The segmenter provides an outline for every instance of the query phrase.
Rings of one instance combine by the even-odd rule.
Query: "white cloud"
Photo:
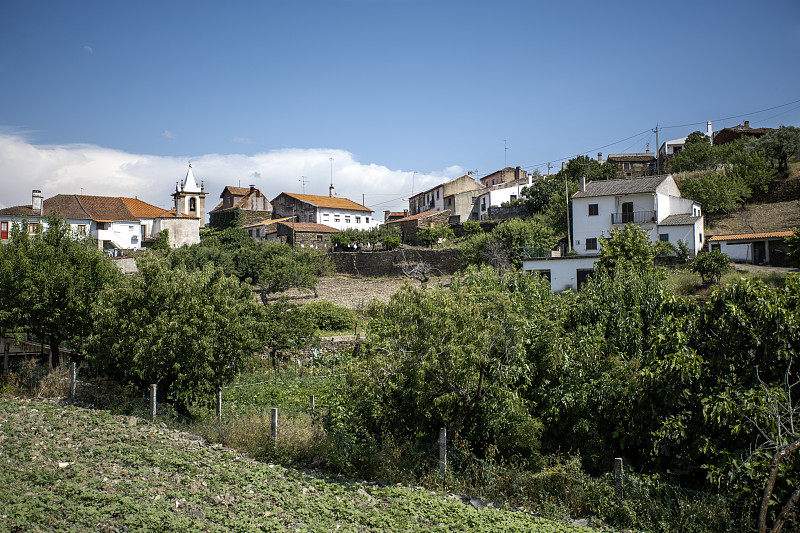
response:
[[[166,138],[171,139],[175,138],[175,134],[169,130],[165,130],[162,135]]]
[[[87,46],[83,46],[83,50],[87,53],[93,53],[93,49],[91,46],[85,45]]]
[[[231,142],[235,143],[252,144],[253,142],[251,139],[237,136],[232,139],[231,138]]]
[[[333,182],[337,196],[349,198],[360,203],[363,195],[365,204],[375,210],[375,217],[382,221],[384,210],[401,210],[408,207],[407,199],[413,187],[416,193],[461,174],[460,167],[450,167],[442,171],[425,174],[390,169],[382,165],[360,163],[351,152],[333,149],[282,149],[253,155],[231,154],[209,154],[191,157],[195,180],[203,182],[207,196],[207,212],[218,203],[221,191],[227,185],[243,186],[256,185],[270,200],[282,192],[301,192],[300,176],[306,176],[305,193],[327,195],[331,177],[331,158],[333,158]],[[3,186],[0,195],[0,207],[31,204],[31,189],[41,189],[45,198],[58,194],[82,194],[137,197],[158,206],[170,208],[176,183],[185,177],[188,160],[183,158],[133,154],[92,145],[38,145],[30,143],[22,134],[0,132],[0,164]]]

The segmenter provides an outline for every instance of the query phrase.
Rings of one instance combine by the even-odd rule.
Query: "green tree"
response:
[[[158,233],[155,241],[151,247],[151,249],[156,250],[169,250],[170,247],[169,242],[169,233],[168,229],[164,229]]]
[[[779,171],[784,172],[788,171],[788,163],[790,159],[800,153],[800,128],[792,126],[781,126],[780,128],[769,132],[765,135],[751,142],[750,146],[754,149],[762,153],[776,166]]]
[[[94,333],[88,346],[87,356],[94,372],[116,378],[143,391],[151,384],[158,384],[158,398],[160,402],[171,401],[181,413],[193,402],[200,400],[208,401],[218,389],[231,380],[253,354],[265,345],[265,336],[259,316],[262,311],[253,299],[251,288],[210,265],[200,270],[188,271],[183,268],[170,268],[168,262],[146,255],[138,261],[140,276],[127,278],[122,285],[104,291],[92,315]]]
[[[792,228],[792,235],[788,236],[785,240],[788,252],[787,257],[795,266],[800,265],[800,228],[794,227],[796,228]]]
[[[734,175],[729,176],[721,172],[705,172],[698,176],[694,176],[683,179],[679,186],[682,196],[700,203],[704,212],[710,216],[718,216],[732,211],[741,206],[751,193],[750,188],[739,178]]]
[[[646,231],[632,223],[628,223],[622,229],[612,228],[608,236],[601,239],[600,259],[597,266],[613,272],[618,263],[639,269],[648,269],[653,267],[656,254],[656,248]]]
[[[716,249],[711,251],[702,251],[693,259],[689,266],[690,270],[700,274],[703,284],[719,283],[722,275],[732,269],[731,263],[729,257]]]
[[[425,246],[432,246],[439,243],[441,241],[451,240],[455,238],[452,228],[448,226],[435,226],[437,227],[425,228],[420,228],[418,231],[418,240],[420,245]]]
[[[528,302],[553,299],[549,285],[539,278],[515,273],[499,274],[490,269],[468,269],[463,278],[455,278],[449,287],[421,290],[407,284],[394,295],[387,304],[377,303],[370,310],[372,318],[364,354],[348,373],[346,395],[354,417],[349,424],[354,428],[363,427],[373,437],[388,431],[398,442],[431,441],[444,425],[450,439],[461,437],[482,451],[492,443],[507,452],[535,453],[542,427],[518,389],[531,378],[526,357],[526,320],[521,312]]]
[[[716,161],[710,138],[700,131],[695,131],[686,138],[683,149],[673,155],[669,162],[669,167],[672,172],[680,172],[706,170],[712,168],[716,165]]]
[[[104,286],[116,286],[122,274],[97,247],[96,241],[74,235],[67,221],[55,216],[47,217],[44,231],[39,224],[36,234],[29,235],[26,221],[12,226],[10,242],[0,246],[0,327],[49,338],[52,366],[60,365],[60,345],[67,341],[73,349],[79,350],[94,328],[90,314]]]
[[[513,219],[505,221],[494,228],[491,233],[492,237],[508,255],[510,264],[515,269],[521,268],[523,260],[529,252],[538,255],[545,255],[557,242],[552,230],[538,219],[534,218],[529,220]]]

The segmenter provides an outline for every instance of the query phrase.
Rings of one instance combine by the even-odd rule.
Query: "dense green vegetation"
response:
[[[406,287],[386,305],[375,305],[365,354],[353,362],[341,404],[332,411],[328,425],[334,442],[349,442],[352,463],[371,469],[358,461],[390,434],[394,446],[412,455],[418,443],[435,441],[439,427],[445,427],[479,457],[501,457],[527,468],[539,469],[550,454],[579,454],[585,468],[594,475],[608,471],[615,456],[624,457],[633,470],[693,489],[722,492],[737,501],[753,506],[762,490],[770,455],[758,445],[771,441],[787,446],[800,436],[784,429],[761,409],[769,395],[780,395],[784,384],[798,379],[790,365],[800,346],[800,279],[788,277],[784,288],[776,292],[757,280],[743,280],[713,291],[705,306],[672,295],[650,270],[620,263],[614,271],[602,270],[577,294],[554,296],[543,279],[489,270],[469,270],[446,288],[423,290]],[[773,500],[776,510],[789,497],[800,476],[800,464],[790,461],[782,467]]]
[[[413,488],[386,487],[354,481],[306,475],[277,465],[254,461],[188,434],[120,416],[111,416],[106,412],[59,406],[54,402],[1,399],[0,404],[0,511],[0,529],[7,531],[66,531],[83,532],[106,531],[305,531],[318,532],[477,531],[488,532],[501,531],[547,533],[587,532],[591,530],[560,524],[522,513],[493,509],[478,510],[454,498]]]

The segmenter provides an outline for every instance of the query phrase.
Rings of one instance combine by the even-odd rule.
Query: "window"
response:
[[[78,224],[76,230],[78,236],[85,236],[86,234],[86,225],[84,224]]]
[[[702,245],[703,239],[703,235],[701,234],[699,234],[699,241]]]
[[[196,198],[192,197],[189,200],[189,211],[196,211],[197,207],[196,206]]]
[[[631,166],[631,164],[627,162],[624,162],[623,165],[623,170],[630,170]]]
[[[320,242],[323,240],[323,236],[320,234],[319,233],[316,237],[316,240]]]
[[[510,196],[510,201],[515,201],[517,198],[517,196],[513,194],[511,195]]]
[[[339,215],[335,215],[334,218],[334,222],[340,222],[340,217]]]
[[[630,222],[634,222],[633,202],[623,202],[622,205],[622,223],[624,224]]]
[[[350,216],[345,216],[345,223],[350,223],[351,219]]]
[[[361,218],[360,216],[356,216],[355,219],[355,223],[360,224],[361,222]]]
[[[591,216],[597,216],[599,212],[599,209],[598,204],[589,204],[588,207],[588,215]]]
[[[365,223],[368,224],[369,224],[369,217],[365,217]]]
[[[486,199],[485,197],[481,199],[481,210],[485,211],[486,209]]]
[[[440,196],[440,192],[437,188],[436,195],[436,199],[438,200]]]
[[[327,220],[329,217],[329,213],[324,213],[322,214],[323,218]]]
[[[587,238],[586,241],[586,250],[597,250],[598,245],[597,238]]]
[[[36,223],[30,223],[29,226],[29,233],[32,234],[36,233],[38,226],[38,224]]]
[[[661,242],[669,242],[669,234],[663,234],[659,235],[659,238]]]

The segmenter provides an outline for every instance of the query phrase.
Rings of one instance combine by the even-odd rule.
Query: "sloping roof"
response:
[[[91,215],[92,219],[99,221],[138,221],[137,217],[133,215],[121,197],[111,197],[80,195],[75,195],[82,208]]]
[[[633,153],[611,154],[607,155],[607,160],[620,161],[655,161],[655,154],[650,152],[644,153]]]
[[[434,186],[419,193],[414,194],[411,198],[414,198],[428,193],[445,186],[449,184],[463,179],[467,177],[475,183],[476,189],[481,188],[482,184],[477,182],[474,178],[470,173],[466,173],[459,176],[446,181]]]
[[[732,241],[746,241],[762,239],[770,239],[785,238],[792,235],[794,231],[787,231],[767,232],[761,233],[741,234],[727,235],[716,235],[708,239],[709,242]]]
[[[283,217],[285,218],[273,219],[269,219],[263,220],[259,222],[243,226],[244,229],[252,228],[274,224],[281,222],[289,221],[294,217]]]
[[[81,203],[76,195],[56,195],[43,201],[44,211],[45,214],[56,213],[61,217],[77,219],[93,219],[94,217]]]
[[[435,210],[431,210],[420,213],[388,222],[392,224],[400,222],[416,220],[429,217],[430,216],[443,213],[450,210],[440,211]]]
[[[181,214],[183,215],[178,216],[174,208],[168,211],[164,211],[158,216],[153,218],[170,218],[193,219],[199,219],[199,217],[194,216],[186,214]]]
[[[250,191],[250,187],[242,187],[226,186],[220,196],[222,199],[227,190],[231,195],[238,196],[242,196],[247,195]]]
[[[674,214],[666,217],[659,225],[664,226],[673,226],[688,225],[692,225],[703,217],[698,216],[694,216],[689,214]]]
[[[279,222],[279,225],[292,229],[296,232],[307,233],[333,233],[340,232],[340,230],[327,225],[315,223],[297,223],[292,224],[289,222]]]
[[[188,168],[187,173],[182,185],[182,190],[185,192],[190,192],[194,193],[201,192],[201,189],[197,185],[193,175],[191,164],[190,163]]]
[[[131,198],[123,197],[122,199],[125,204],[131,213],[138,218],[157,218],[168,210],[153,205],[138,199],[139,198]]]
[[[371,213],[373,210],[346,198],[332,198],[327,196],[304,194],[282,192],[281,194],[309,204],[318,207],[356,211],[362,211]]]
[[[633,178],[628,178],[612,180],[597,180],[587,183],[586,187],[586,191],[579,191],[573,195],[573,198],[586,198],[604,196],[613,196],[630,194],[653,193],[670,175]]]

